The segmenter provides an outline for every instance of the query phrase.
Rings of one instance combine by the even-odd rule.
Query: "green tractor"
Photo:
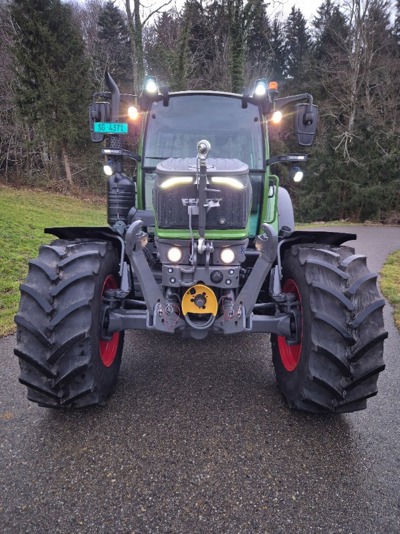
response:
[[[368,398],[376,395],[378,374],[384,369],[383,344],[386,335],[383,322],[384,301],[377,290],[377,276],[368,271],[365,258],[343,243],[356,238],[353,234],[295,230],[291,198],[270,169],[277,163],[288,165],[299,176],[299,165],[307,160],[306,154],[269,155],[268,125],[286,111],[293,112],[297,144],[307,147],[313,143],[319,113],[309,93],[279,98],[276,84],[258,80],[253,91],[241,94],[207,91],[169,92],[167,88],[158,88],[155,78],[148,78],[140,95],[121,94],[114,80],[106,73],[107,92],[96,93],[88,110],[92,141],[102,143],[108,184],[108,226],[48,228],[44,231],[58,238],[40,248],[38,258],[30,261],[27,279],[21,286],[21,303],[16,317],[17,339],[15,351],[21,366],[20,382],[28,388],[28,399],[42,406],[56,408],[78,408],[103,403],[115,386],[120,366],[125,330],[139,329],[193,337],[200,343],[209,334],[271,333],[272,355],[278,386],[291,408],[316,413],[340,413],[364,409]],[[125,173],[127,158],[133,160],[134,178]],[[138,149],[136,154],[126,142],[136,137]]]

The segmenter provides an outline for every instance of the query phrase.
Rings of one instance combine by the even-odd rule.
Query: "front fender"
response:
[[[123,247],[123,239],[109,227],[105,226],[106,227],[49,227],[44,229],[45,233],[53,235],[61,239],[69,240],[80,239],[86,239],[110,241],[118,248],[119,252],[121,252]]]
[[[334,246],[339,246],[347,241],[356,240],[358,235],[342,232],[320,231],[315,231],[311,230],[309,231],[294,231],[288,236],[281,240],[278,246],[278,261],[281,261],[283,255],[286,250],[294,245],[299,244],[313,243],[322,244],[326,244]]]

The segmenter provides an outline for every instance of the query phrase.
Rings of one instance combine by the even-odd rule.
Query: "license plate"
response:
[[[93,127],[94,133],[113,134],[128,134],[128,123],[104,122],[95,122]]]

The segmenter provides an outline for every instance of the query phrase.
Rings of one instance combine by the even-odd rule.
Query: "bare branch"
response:
[[[156,13],[160,12],[162,8],[166,7],[171,4],[173,0],[169,0],[157,8],[152,11],[142,22],[142,27],[146,25],[146,24]]]

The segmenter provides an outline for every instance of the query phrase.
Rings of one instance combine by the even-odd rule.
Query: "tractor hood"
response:
[[[168,229],[198,229],[199,201],[199,183],[198,162],[197,158],[170,158],[157,165],[153,193],[153,203],[158,227]],[[251,206],[252,190],[249,175],[248,165],[237,159],[211,158],[207,160],[207,181],[205,206],[207,210],[206,221],[206,228],[210,230],[245,229],[247,225]]]

